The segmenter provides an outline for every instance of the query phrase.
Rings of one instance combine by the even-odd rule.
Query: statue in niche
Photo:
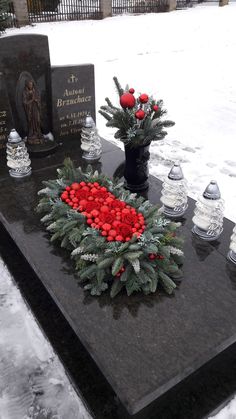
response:
[[[25,82],[25,86],[23,90],[22,98],[28,126],[27,141],[30,145],[41,144],[45,141],[41,130],[41,120],[40,113],[41,107],[40,96],[34,81],[31,79],[27,79]]]

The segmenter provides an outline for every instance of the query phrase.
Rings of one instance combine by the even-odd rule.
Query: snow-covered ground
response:
[[[168,172],[171,164],[176,159],[180,160],[189,185],[189,195],[195,198],[201,193],[212,178],[218,181],[226,205],[225,215],[236,222],[236,147],[235,143],[236,121],[236,62],[235,58],[236,40],[236,27],[235,23],[236,3],[231,3],[226,7],[218,7],[217,3],[209,4],[165,14],[149,14],[138,16],[123,15],[99,21],[90,21],[47,23],[38,24],[33,27],[8,30],[7,34],[24,33],[40,33],[48,35],[52,65],[88,63],[95,63],[96,89],[96,98],[97,110],[104,102],[104,97],[109,96],[114,102],[117,98],[112,78],[115,74],[123,85],[129,84],[138,92],[145,92],[163,100],[168,111],[168,117],[176,122],[163,143],[156,143],[152,145],[151,173],[161,178]],[[105,128],[105,120],[98,113],[97,124],[101,135],[114,142],[113,130]]]
[[[49,343],[43,335],[31,313],[26,306],[6,267],[0,257],[0,376],[0,419],[90,419],[90,416],[72,387],[58,358],[53,351]]]
[[[162,98],[168,111],[168,117],[176,122],[175,126],[169,129],[169,134],[163,142],[153,144],[151,150],[152,154],[150,166],[151,173],[162,179],[168,172],[173,162],[179,159],[189,186],[189,196],[197,198],[212,178],[217,180],[225,200],[226,216],[236,223],[236,146],[235,142],[236,124],[236,62],[235,58],[236,36],[236,27],[235,23],[236,3],[230,3],[227,7],[219,8],[217,2],[164,14],[153,14],[138,16],[119,16],[98,21],[62,22],[37,25],[20,29],[9,29],[6,34],[39,33],[48,35],[52,65],[91,63],[95,64],[97,110],[103,103],[107,95],[114,103],[117,99],[112,79],[115,74],[123,85],[129,84],[138,92],[151,94],[158,99]],[[97,123],[101,136],[114,142],[113,131],[105,126],[105,121],[98,113]],[[217,419],[236,419],[236,401],[217,415]],[[1,410],[0,419],[17,418],[9,415],[1,417]],[[0,397],[0,407],[6,403]],[[32,349],[34,345],[34,338],[29,338],[28,343],[32,340]],[[42,337],[42,348],[45,343]],[[66,416],[70,419],[75,416]],[[9,341],[14,346],[14,341]]]

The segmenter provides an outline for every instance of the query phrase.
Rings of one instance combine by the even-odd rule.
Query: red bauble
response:
[[[141,94],[139,98],[139,101],[142,103],[147,103],[149,99],[148,95],[144,93],[145,94]]]
[[[129,91],[129,93],[134,94],[135,90],[132,88],[130,88]]]
[[[106,231],[109,231],[111,229],[111,225],[107,223],[105,223],[102,225],[102,229]]]
[[[159,108],[158,105],[154,105],[153,108],[154,111],[157,112]]]
[[[140,109],[135,113],[135,117],[139,120],[143,120],[144,119],[146,114],[145,113],[142,109]]]
[[[122,107],[123,108],[128,108],[130,109],[134,107],[135,105],[135,100],[134,96],[130,93],[127,93],[123,94],[120,98],[120,104]]]
[[[118,234],[115,238],[116,241],[123,241],[123,236],[119,235]]]
[[[71,188],[74,190],[78,190],[80,187],[79,183],[75,182],[71,185]]]

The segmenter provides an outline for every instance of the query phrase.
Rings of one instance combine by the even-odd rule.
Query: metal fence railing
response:
[[[41,22],[56,21],[71,20],[94,19],[100,19],[101,17],[99,2],[99,0],[27,0],[28,6],[29,18],[30,22]]]
[[[114,15],[126,13],[137,14],[148,13],[152,13],[166,11],[167,8],[166,4],[166,0],[112,0],[112,12]]]
[[[14,10],[14,6],[12,2],[9,2],[8,8],[6,12],[2,14],[1,19],[4,23],[3,23],[5,28],[9,28],[17,26],[16,25],[16,20]]]

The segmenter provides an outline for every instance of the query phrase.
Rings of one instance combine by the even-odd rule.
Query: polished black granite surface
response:
[[[236,342],[236,275],[234,267],[225,260],[233,225],[229,220],[224,220],[224,232],[219,242],[205,243],[198,240],[191,233],[192,224],[191,219],[194,203],[190,199],[188,212],[180,230],[185,239],[185,247],[184,280],[172,298],[160,293],[150,296],[137,295],[130,297],[123,295],[111,300],[107,293],[96,299],[88,295],[79,287],[73,274],[72,266],[64,251],[49,243],[48,237],[33,210],[37,202],[37,192],[41,187],[41,180],[55,177],[55,170],[62,160],[63,150],[46,160],[33,160],[32,165],[34,170],[32,176],[19,181],[10,178],[6,172],[2,171],[0,181],[1,200],[0,205],[0,220],[55,301],[69,323],[122,402],[130,413],[135,414],[158,399],[161,403],[176,387],[186,383],[185,377],[190,376],[187,380],[199,374],[203,367],[209,368],[209,361],[224,356],[224,349],[228,348]],[[122,171],[123,152],[107,143],[98,169],[110,175]],[[152,177],[148,198],[153,202],[159,202],[161,183]],[[73,146],[65,152],[79,164],[81,163],[79,148]],[[152,417],[149,413],[144,417]]]

